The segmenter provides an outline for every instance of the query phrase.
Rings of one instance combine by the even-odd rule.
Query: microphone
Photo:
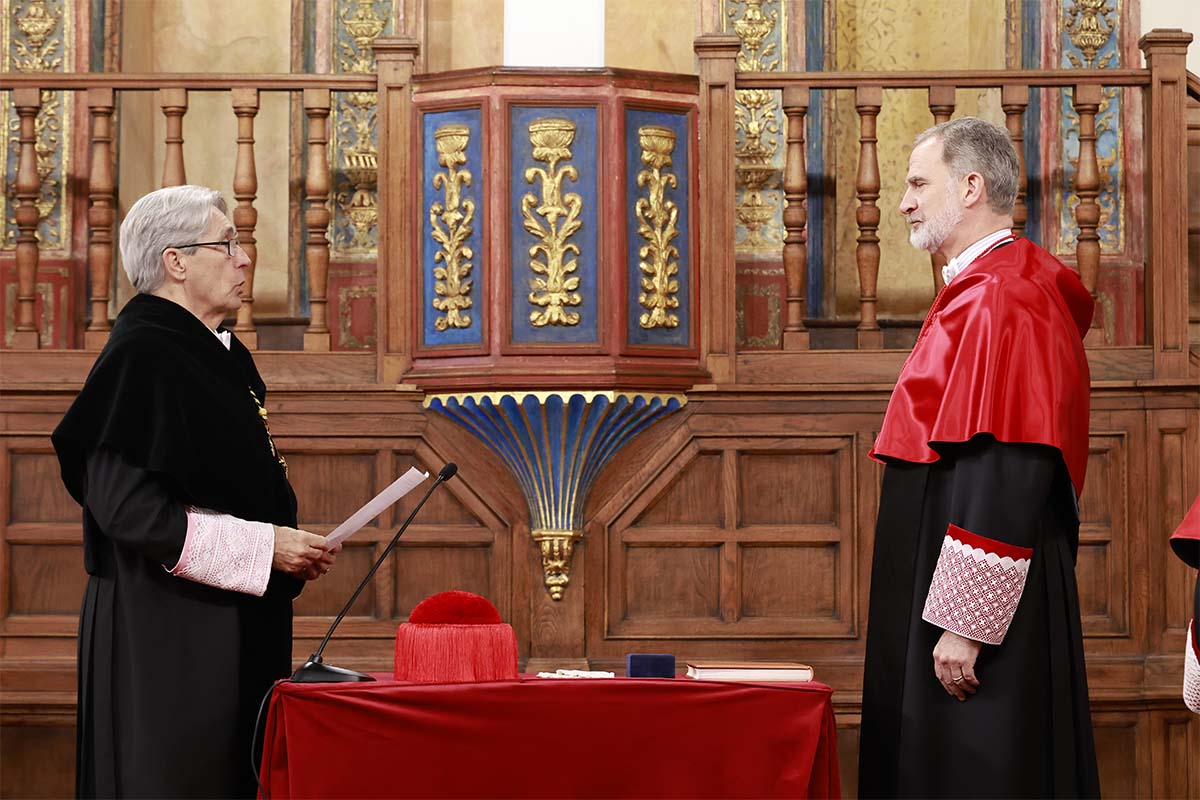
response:
[[[441,470],[433,483],[377,559],[329,628],[319,646],[306,662],[293,673],[290,680],[297,682],[355,682],[372,681],[377,680],[366,674],[352,670],[323,664],[322,654],[334,631],[378,569],[396,545],[399,539],[438,485],[453,477],[458,469],[456,463],[448,462]]]

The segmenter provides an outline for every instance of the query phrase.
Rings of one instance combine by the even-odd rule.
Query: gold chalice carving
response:
[[[471,199],[462,199],[462,188],[471,184],[471,171],[457,169],[466,162],[466,151],[471,131],[465,124],[450,123],[437,128],[434,135],[439,164],[447,170],[432,177],[433,188],[444,190],[444,201],[436,201],[430,205],[429,215],[433,239],[442,247],[434,256],[435,264],[442,263],[433,270],[435,281],[433,307],[446,315],[435,318],[434,325],[438,331],[454,328],[465,328],[471,324],[471,317],[463,312],[473,304],[470,294],[472,283],[467,277],[472,268],[473,249],[465,243],[471,234],[475,205]]]
[[[578,325],[580,313],[566,310],[569,306],[581,306],[582,298],[575,290],[580,286],[580,278],[570,274],[578,268],[578,260],[568,257],[568,253],[580,254],[580,246],[567,240],[583,225],[579,218],[583,200],[578,193],[562,193],[563,179],[578,180],[577,170],[570,163],[559,168],[557,162],[571,158],[570,146],[574,138],[576,127],[569,119],[543,118],[531,122],[528,127],[534,160],[547,163],[547,168],[531,167],[525,170],[524,176],[527,183],[541,182],[541,200],[534,193],[526,193],[521,200],[524,229],[538,239],[529,249],[530,267],[537,277],[531,278],[528,302],[545,310],[529,312],[532,326],[559,325]]]

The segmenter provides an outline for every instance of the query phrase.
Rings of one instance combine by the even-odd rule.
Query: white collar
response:
[[[953,258],[942,269],[943,282],[948,285],[953,279],[967,268],[975,260],[1003,242],[1012,240],[1012,231],[1008,227],[996,231],[986,236],[967,247],[957,256]]]
[[[218,338],[228,351],[231,347],[231,332],[227,330],[213,330],[214,335]]]

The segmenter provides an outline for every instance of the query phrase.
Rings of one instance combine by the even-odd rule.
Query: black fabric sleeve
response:
[[[162,479],[153,473],[132,465],[117,452],[102,447],[87,456],[86,507],[101,529],[111,540],[171,569],[178,563],[187,534],[187,517],[184,507],[172,499]]]
[[[1033,548],[1038,526],[1050,494],[1064,468],[1060,451],[1047,445],[1002,443],[988,435],[981,435],[953,448],[955,467],[950,522],[977,535],[1018,547]]]

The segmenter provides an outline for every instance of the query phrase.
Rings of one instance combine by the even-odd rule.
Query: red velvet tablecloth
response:
[[[521,679],[517,681],[473,684],[413,684],[385,681],[363,684],[303,684],[283,682],[275,687],[265,731],[262,782],[268,798],[510,797],[514,798],[719,797],[836,797],[840,795],[831,690],[822,684],[748,684],[673,679]]]

